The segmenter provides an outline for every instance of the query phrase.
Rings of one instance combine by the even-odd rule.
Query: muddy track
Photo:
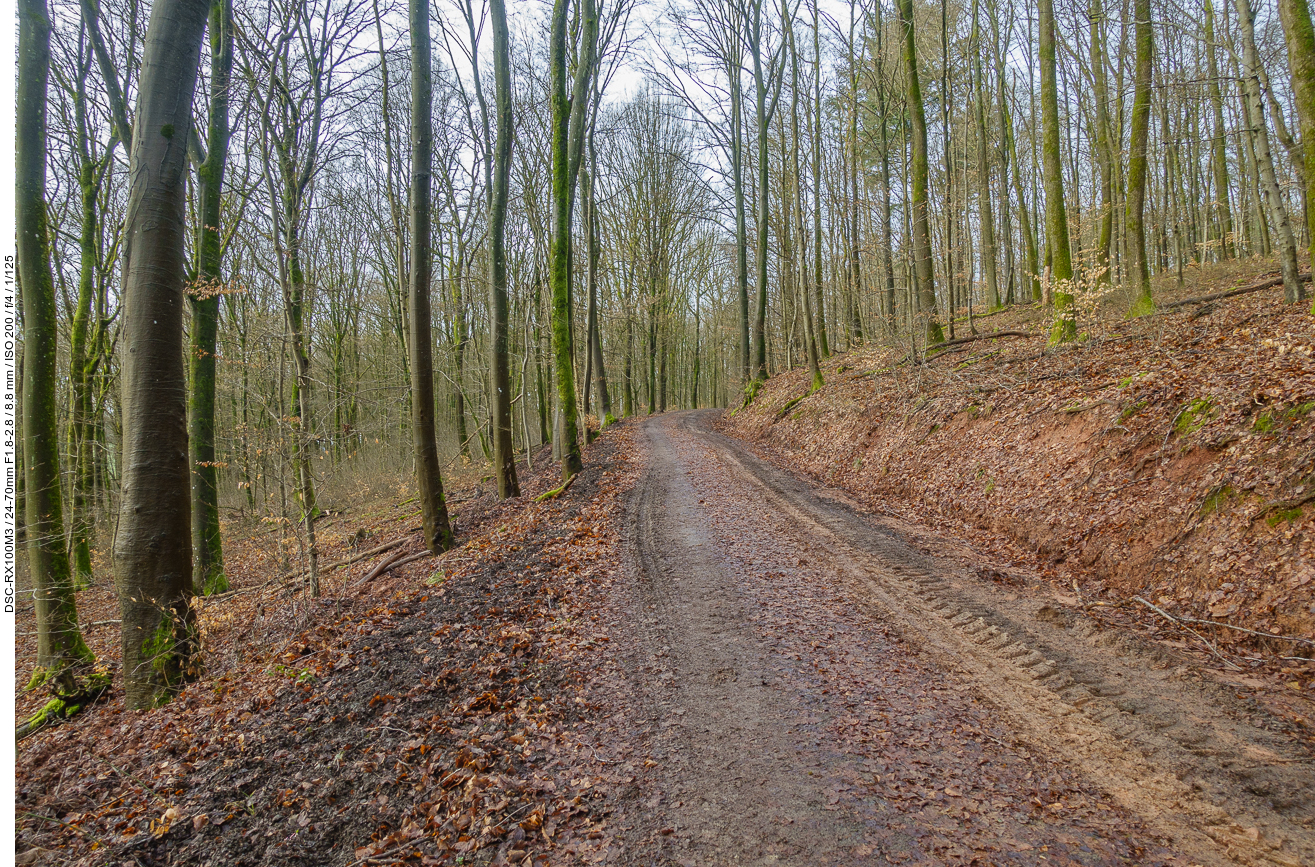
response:
[[[1000,852],[1047,851],[1062,863],[1315,864],[1315,766],[1312,755],[1276,721],[1159,648],[1102,627],[1038,589],[1006,590],[984,582],[962,566],[920,553],[896,527],[864,513],[837,491],[818,490],[754,457],[742,444],[712,431],[713,412],[661,416],[646,423],[650,468],[630,503],[629,525],[639,581],[633,604],[641,646],[636,659],[653,724],[652,750],[663,759],[655,810],[668,824],[664,854],[698,863],[842,863],[864,853],[915,861],[952,863],[1003,841]],[[1000,792],[1029,785],[1053,762],[1050,811],[1027,813]],[[945,785],[931,768],[963,761],[961,743],[971,750],[963,784]],[[944,813],[960,819],[925,838],[921,823]],[[805,611],[802,628],[772,621],[770,611]],[[932,704],[909,705],[930,684],[939,692]],[[807,640],[809,631],[826,630],[832,644]],[[856,731],[853,742],[835,742],[834,731]],[[905,714],[918,724],[902,733],[895,725]],[[846,676],[864,684],[863,691],[843,689]],[[794,568],[764,573],[774,561]]]

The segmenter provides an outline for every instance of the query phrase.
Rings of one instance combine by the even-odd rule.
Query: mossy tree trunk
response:
[[[1144,211],[1148,170],[1148,146],[1150,119],[1153,52],[1154,48],[1150,0],[1133,0],[1135,53],[1134,84],[1126,198],[1126,226],[1128,249],[1132,259],[1129,277],[1134,297],[1129,316],[1141,316],[1153,312],[1154,304],[1151,293],[1150,276],[1144,221]]]
[[[58,327],[45,192],[47,150],[46,97],[50,65],[50,20],[44,0],[22,0],[19,7],[19,75],[17,88],[16,217],[17,250],[23,324],[22,397],[22,434],[26,543],[38,625],[38,654],[34,682],[52,677],[57,683],[70,677],[70,669],[93,660],[78,627],[73,578],[64,533],[57,429],[58,411],[56,402]]]
[[[206,151],[197,170],[200,204],[200,224],[197,229],[198,276],[191,294],[189,442],[192,466],[192,530],[196,585],[203,594],[223,593],[229,589],[224,570],[218,507],[218,469],[215,445],[215,404],[217,380],[217,347],[223,247],[219,228],[223,180],[229,144],[229,118],[228,105],[233,57],[233,22],[231,0],[212,0],[209,16],[209,37],[211,52],[210,93]]]
[[[144,709],[164,701],[196,674],[196,635],[191,568],[190,497],[186,418],[187,398],[182,332],[184,304],[187,140],[202,41],[209,10],[209,0],[157,0],[152,9],[146,40],[129,174],[130,188],[125,222],[122,392],[123,408],[122,499],[115,542],[115,575],[122,613],[122,660],[127,706]]]
[[[1050,278],[1054,287],[1053,293],[1054,321],[1049,340],[1052,345],[1072,340],[1076,337],[1076,323],[1074,319],[1073,271],[1064,193],[1058,106],[1058,91],[1053,0],[1038,0],[1040,71],[1043,169],[1046,206],[1046,223],[1051,263]]]
[[[912,0],[898,0],[897,6],[901,25],[903,29],[902,52],[906,70],[907,100],[910,122],[911,143],[910,176],[911,183],[912,241],[914,268],[920,312],[927,317],[925,335],[927,344],[944,342],[944,333],[938,316],[929,218],[928,187],[929,172],[926,118],[918,71]]]
[[[94,319],[93,303],[97,296],[99,263],[100,199],[105,175],[112,161],[118,138],[113,136],[103,155],[95,155],[88,125],[86,81],[90,72],[90,56],[74,80],[74,107],[81,219],[79,239],[79,284],[70,329],[69,385],[71,408],[68,429],[69,454],[72,460],[72,508],[70,538],[75,586],[81,590],[93,583],[91,546],[95,532],[94,389],[97,372],[103,356],[103,323]]]
[[[1305,213],[1311,245],[1315,248],[1315,197],[1312,193],[1311,173],[1315,173],[1315,27],[1312,23],[1308,0],[1280,0],[1279,9],[1284,31],[1290,70],[1307,170],[1306,209]]]
[[[562,421],[562,478],[568,478],[582,469],[573,356],[571,278],[571,233],[575,186],[580,163],[587,104],[596,57],[598,14],[594,0],[584,0],[580,15],[580,40],[576,56],[577,67],[571,95],[566,92],[567,71],[566,67],[569,0],[555,0],[551,19],[549,72],[552,132],[552,213],[550,277],[552,296],[552,341],[559,407]]]

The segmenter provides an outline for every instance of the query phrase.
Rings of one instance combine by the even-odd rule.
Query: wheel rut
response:
[[[760,460],[711,428],[715,412],[667,414],[646,421],[648,472],[631,496],[627,519],[636,580],[629,604],[638,640],[630,664],[639,688],[659,791],[647,805],[661,830],[633,863],[763,864],[892,863],[1036,863],[1043,853],[1048,863],[1315,864],[1311,756],[1297,743],[1164,654],[1113,634],[1038,594],[1004,592],[946,561],[918,552],[900,530],[864,514],[840,492],[818,490]]]

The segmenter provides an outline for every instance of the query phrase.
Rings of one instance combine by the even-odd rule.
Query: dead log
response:
[[[1175,301],[1159,305],[1162,311],[1195,304],[1202,304],[1214,301],[1248,294],[1284,285],[1282,277],[1275,277],[1249,286]],[[1312,282],[1312,275],[1309,271],[1298,275],[1298,281],[1303,282]]]

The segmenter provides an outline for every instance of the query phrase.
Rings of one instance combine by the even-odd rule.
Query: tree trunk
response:
[[[229,141],[228,101],[233,57],[233,25],[231,0],[211,0],[208,29],[211,51],[210,100],[205,159],[197,169],[200,203],[200,223],[196,242],[199,278],[191,296],[189,441],[192,466],[192,534],[196,583],[202,594],[225,593],[229,588],[224,572],[218,506],[218,472],[215,449],[216,358],[221,282],[222,243],[219,230],[222,188]]]
[[[1305,212],[1310,246],[1315,249],[1315,198],[1311,176],[1315,173],[1315,32],[1307,0],[1279,0],[1279,11],[1282,20],[1306,166]]]
[[[494,146],[489,218],[490,270],[491,369],[490,412],[493,429],[494,465],[501,499],[520,496],[512,437],[512,426],[507,279],[505,251],[505,230],[514,129],[513,124],[510,64],[510,42],[504,0],[490,0],[494,63],[496,138]]]
[[[581,471],[583,465],[580,449],[571,321],[571,236],[574,189],[579,166],[589,80],[593,73],[598,27],[598,16],[594,0],[584,0],[578,63],[571,99],[566,94],[566,71],[568,0],[554,0],[550,37],[550,93],[552,124],[552,240],[550,278],[552,289],[552,340],[563,443],[561,453],[563,479],[568,478]]]
[[[197,645],[191,570],[190,502],[182,316],[184,307],[187,140],[202,39],[209,8],[208,0],[158,0],[152,8],[145,44],[129,176],[130,186],[125,221],[122,395],[123,405],[123,458],[122,499],[115,542],[115,575],[122,614],[122,654],[126,702],[129,708],[147,708],[166,700],[195,675]]]
[[[1074,300],[1072,283],[1073,273],[1064,196],[1061,159],[1056,64],[1055,25],[1052,0],[1039,0],[1039,48],[1041,97],[1043,169],[1046,201],[1047,235],[1051,258],[1051,278],[1053,289],[1054,322],[1049,339],[1051,345],[1075,339],[1076,325],[1071,308]]]
[[[928,154],[926,120],[918,73],[912,0],[898,0],[897,6],[904,35],[902,47],[907,79],[907,101],[911,119],[912,151],[910,171],[911,177],[912,244],[920,312],[927,317],[925,338],[928,345],[943,342],[944,333],[938,317],[928,209]]]
[[[814,81],[814,123],[812,147],[813,153],[812,178],[815,202],[813,223],[814,257],[813,291],[815,296],[818,348],[823,359],[829,357],[831,352],[827,334],[823,293],[822,227],[822,162],[821,149],[823,104],[821,96],[820,53],[820,26],[818,0],[812,0],[813,15]]]
[[[1113,213],[1112,192],[1114,155],[1112,149],[1104,35],[1105,13],[1101,0],[1090,0],[1090,60],[1096,106],[1095,111],[1096,138],[1094,148],[1099,170],[1100,200],[1100,225],[1095,252],[1094,268],[1101,274],[1097,279],[1099,283],[1108,285],[1112,279],[1109,270],[1109,255],[1113,229]]]
[[[1134,89],[1127,184],[1126,222],[1129,250],[1132,257],[1130,277],[1135,298],[1128,315],[1133,318],[1154,312],[1144,224],[1144,213],[1148,168],[1148,140],[1150,121],[1153,52],[1154,48],[1150,4],[1150,0],[1134,0],[1135,62]]]
[[[1001,305],[998,281],[995,232],[990,179],[990,161],[987,140],[986,111],[982,70],[978,2],[973,0],[973,58],[977,139],[978,170],[981,231],[982,267],[986,283],[988,302],[991,309],[998,309]]]
[[[44,0],[22,0],[19,7],[19,77],[17,90],[16,227],[23,324],[22,395],[22,438],[27,552],[38,626],[38,652],[33,684],[53,677],[57,685],[71,676],[68,669],[94,660],[78,629],[73,577],[65,544],[60,476],[56,405],[58,326],[45,195],[47,146],[46,125],[46,97],[50,63],[50,21]]]
[[[1235,0],[1240,21],[1242,59],[1244,70],[1243,83],[1250,107],[1251,121],[1253,125],[1251,132],[1255,147],[1261,192],[1277,232],[1281,265],[1286,301],[1290,303],[1305,299],[1304,286],[1298,278],[1296,246],[1292,228],[1276,177],[1269,140],[1259,77],[1260,62],[1254,39],[1253,16],[1248,0]]]
[[[410,350],[412,377],[412,427],[424,536],[427,549],[436,554],[450,549],[455,541],[444,498],[435,431],[432,344],[432,318],[430,306],[432,256],[431,239],[432,77],[429,7],[427,0],[410,0],[408,5],[412,55],[411,134],[412,165],[411,182],[409,311],[410,315]]]
[[[1224,121],[1222,92],[1219,83],[1219,72],[1215,47],[1214,16],[1212,0],[1204,0],[1204,34],[1206,49],[1208,88],[1214,126],[1211,142],[1211,158],[1215,190],[1211,210],[1217,215],[1220,250],[1222,259],[1231,259],[1234,254],[1234,245],[1226,146],[1226,129]]]

